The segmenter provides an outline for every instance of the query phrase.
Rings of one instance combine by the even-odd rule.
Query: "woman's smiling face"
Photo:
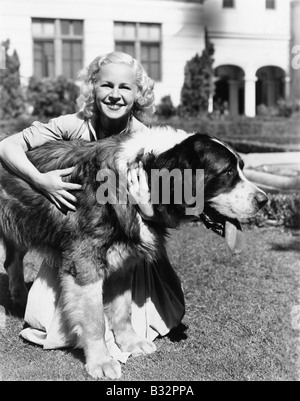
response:
[[[137,91],[136,80],[133,70],[129,66],[122,64],[110,64],[101,68],[100,79],[95,85],[95,97],[97,106],[100,112],[110,119],[118,119],[124,117],[130,113],[133,107]]]

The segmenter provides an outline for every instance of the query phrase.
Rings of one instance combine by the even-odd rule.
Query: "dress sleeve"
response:
[[[150,131],[150,129],[145,125],[134,117],[132,119],[130,130],[132,132],[142,132],[149,133]]]
[[[36,148],[50,141],[57,140],[63,140],[78,139],[82,135],[83,127],[84,122],[76,117],[76,115],[66,115],[57,118],[51,119],[48,123],[44,124],[37,121],[32,123],[32,125],[24,130],[21,133],[26,144],[29,150]]]

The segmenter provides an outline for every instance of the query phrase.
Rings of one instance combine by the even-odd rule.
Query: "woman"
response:
[[[47,124],[36,122],[22,132],[7,138],[0,143],[0,159],[18,175],[44,193],[60,209],[67,207],[72,211],[76,211],[76,199],[69,191],[80,189],[80,185],[62,182],[62,177],[71,174],[73,168],[45,173],[40,173],[29,161],[25,152],[52,140],[63,140],[82,139],[94,141],[111,135],[149,129],[140,121],[148,114],[152,114],[154,101],[153,82],[147,75],[140,63],[127,54],[114,52],[102,57],[98,57],[85,69],[80,72],[79,77],[82,83],[78,103],[81,109],[78,113],[53,119]],[[157,265],[148,266],[144,264],[137,266],[133,286],[132,322],[134,328],[141,337],[153,340],[158,334],[165,335],[174,327],[180,323],[184,313],[184,299],[179,280],[165,255]],[[45,348],[53,348],[70,345],[68,336],[58,338],[58,332],[63,329],[57,322],[59,313],[58,288],[55,276],[51,276],[51,269],[43,262],[39,276],[30,293],[25,318],[33,327],[47,331],[44,338],[36,337],[31,333],[27,338],[35,342],[43,344]],[[140,166],[128,173],[128,186],[129,192],[138,204],[142,217],[146,219],[155,219],[144,172]],[[47,312],[48,324],[41,324],[42,306],[49,307],[48,291],[51,287],[54,308],[51,313]],[[52,323],[55,316],[56,323]]]

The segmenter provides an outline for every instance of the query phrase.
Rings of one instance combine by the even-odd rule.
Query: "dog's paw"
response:
[[[25,311],[28,297],[28,291],[25,285],[26,284],[24,284],[16,286],[15,284],[10,290],[11,296],[13,303],[18,310]]]
[[[131,351],[133,357],[136,357],[144,355],[149,355],[154,353],[157,349],[157,348],[153,342],[146,340],[139,340]]]
[[[128,352],[132,354],[132,356],[137,357],[137,356],[153,354],[157,349],[154,343],[148,340],[140,338],[134,331],[131,326],[126,330],[122,330],[124,331],[118,333],[114,333],[115,335],[116,342],[120,349],[124,352]]]
[[[111,379],[120,379],[122,374],[121,371],[121,367],[120,363],[116,360],[114,358],[105,362],[87,363],[85,367],[86,367],[87,373],[95,379],[101,379],[105,377]]]
[[[139,356],[151,354],[155,352],[157,348],[156,348],[155,344],[148,340],[144,340],[139,338],[139,337],[134,338],[136,339],[130,339],[132,340],[125,342],[123,338],[123,343],[121,347],[122,351],[130,352],[134,358]]]

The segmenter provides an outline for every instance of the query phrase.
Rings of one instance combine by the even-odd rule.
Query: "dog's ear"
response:
[[[166,168],[170,170],[175,168],[181,170],[195,168],[199,169],[204,168],[206,159],[205,154],[207,135],[203,134],[195,134],[191,135],[186,139],[158,156],[156,161],[157,165],[157,168]]]

